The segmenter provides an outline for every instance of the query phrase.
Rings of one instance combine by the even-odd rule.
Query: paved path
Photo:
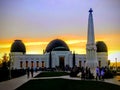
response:
[[[117,80],[119,79],[114,78],[112,79],[105,79],[104,81],[100,80],[99,81],[110,83],[118,85],[120,85],[120,81]],[[62,78],[67,79],[77,80],[81,80],[81,78],[72,78],[68,76],[62,76]],[[94,80],[96,81],[95,78]]]
[[[18,78],[16,78],[6,81],[0,82],[0,90],[13,90],[25,83],[30,80],[41,79],[47,79],[60,78],[74,80],[81,80],[81,78],[70,77],[69,75],[56,77],[47,77],[33,78],[29,78],[28,80],[27,75],[25,75]],[[119,81],[115,78],[111,79],[106,79],[102,82],[112,83],[113,84],[120,85],[120,81]],[[34,73],[34,76],[38,75],[40,72],[36,72],[38,73]]]
[[[120,85],[120,81],[115,78],[111,79],[105,79],[105,82],[114,84],[119,85]]]
[[[20,86],[31,79],[32,79],[30,75],[30,78],[27,78],[27,75],[25,75],[23,76],[9,80],[1,82],[0,83],[0,90],[13,90]],[[34,73],[34,77],[38,74],[41,72],[36,72],[38,73]]]
[[[75,77],[71,77],[68,75],[64,76],[54,77],[46,77],[34,78],[31,79],[47,79],[60,78],[73,80],[81,80],[81,78]],[[120,85],[120,81],[119,81],[115,78],[111,79],[105,79],[104,81],[100,80],[98,81],[105,82],[113,84]],[[95,79],[92,81],[97,81]]]

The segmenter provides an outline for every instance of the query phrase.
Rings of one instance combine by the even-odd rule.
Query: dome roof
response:
[[[96,41],[97,52],[108,52],[106,44],[102,41],[98,41],[97,43]]]
[[[23,54],[26,53],[26,49],[24,43],[20,40],[15,40],[11,47],[11,52],[23,52]]]
[[[64,41],[59,39],[54,39],[56,40],[52,40],[47,46],[45,52],[56,51],[69,51],[69,47],[67,45]]]

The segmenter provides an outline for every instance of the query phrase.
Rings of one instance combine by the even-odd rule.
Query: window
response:
[[[28,67],[28,61],[26,61],[26,67]]]
[[[42,61],[42,67],[44,67],[44,61]]]
[[[39,61],[36,61],[36,67],[39,67]]]
[[[101,67],[101,61],[98,62],[99,67]]]

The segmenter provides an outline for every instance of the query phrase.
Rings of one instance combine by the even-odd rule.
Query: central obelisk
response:
[[[93,17],[92,13],[93,11],[91,7],[89,11],[88,25],[88,31],[87,38],[86,51],[86,56],[87,60],[86,63],[86,67],[90,68],[91,72],[91,73],[95,74],[94,71],[95,73],[95,69],[98,65],[97,57],[96,54],[97,56],[96,51],[96,46],[95,41],[94,30]]]

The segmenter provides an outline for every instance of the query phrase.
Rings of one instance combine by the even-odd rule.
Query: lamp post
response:
[[[117,70],[117,58],[115,58],[116,66],[116,72]]]

